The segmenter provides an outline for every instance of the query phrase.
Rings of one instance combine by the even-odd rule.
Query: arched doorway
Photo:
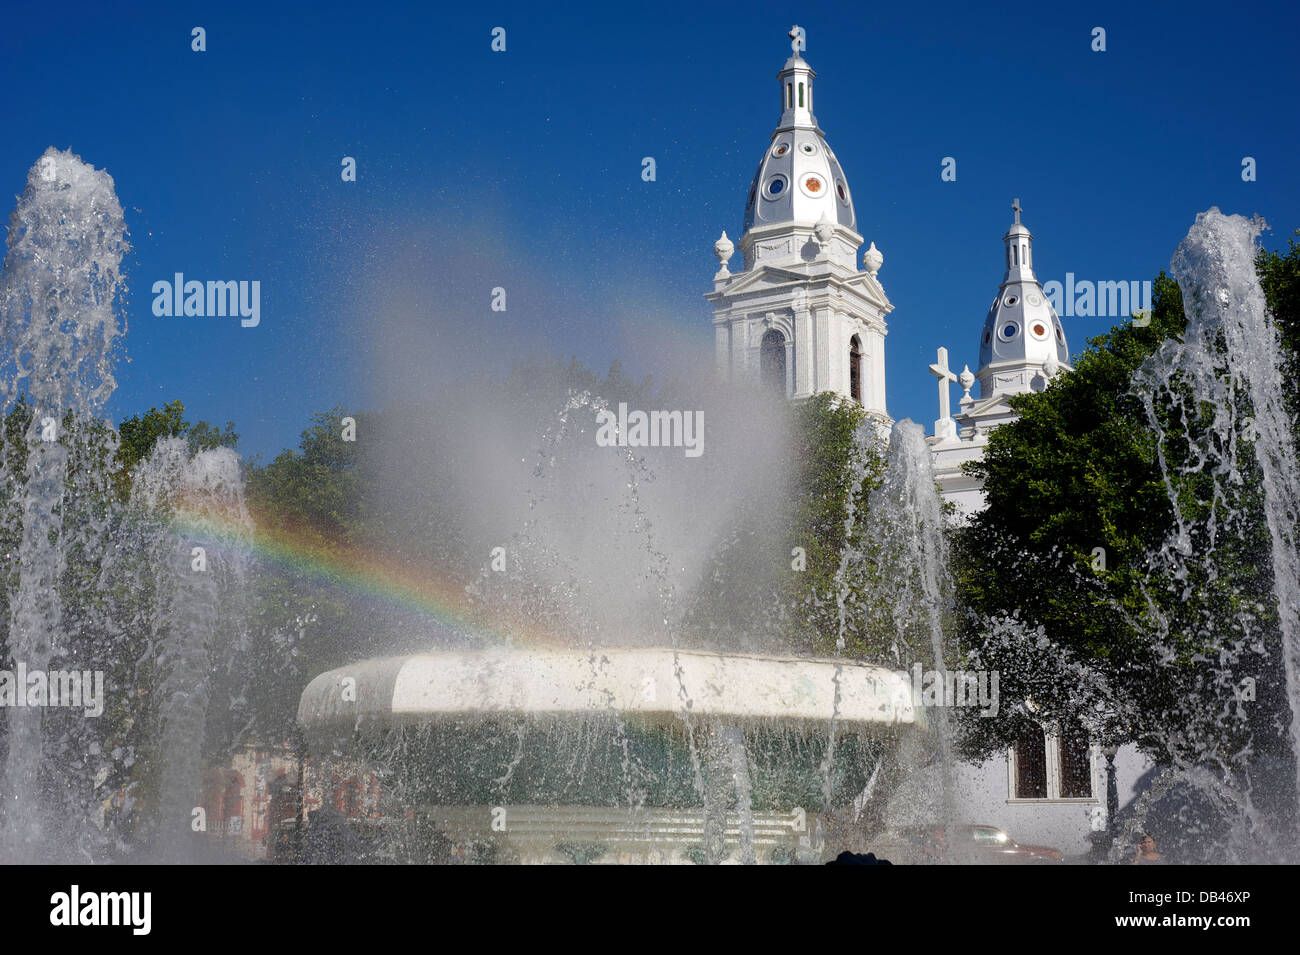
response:
[[[770,330],[764,334],[761,344],[761,358],[760,367],[762,384],[782,394],[786,393],[786,356],[785,337],[780,331]]]

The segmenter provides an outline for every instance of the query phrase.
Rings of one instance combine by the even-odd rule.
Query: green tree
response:
[[[1278,329],[1286,362],[1285,370],[1290,380],[1295,382],[1300,374],[1300,244],[1295,237],[1290,237],[1285,251],[1261,249],[1256,264],[1261,285]],[[1300,416],[1300,389],[1292,388],[1287,395],[1292,412]],[[1300,230],[1296,230],[1295,236],[1300,236]]]
[[[1276,660],[1277,629],[1268,608],[1271,579],[1257,471],[1249,454],[1242,457],[1241,483],[1229,508],[1216,494],[1212,475],[1191,465],[1197,444],[1206,438],[1212,413],[1157,394],[1148,408],[1133,376],[1168,339],[1180,337],[1187,326],[1180,290],[1164,272],[1155,279],[1151,324],[1123,323],[1091,341],[1074,366],[1044,391],[1010,399],[1020,418],[994,431],[981,461],[967,468],[984,482],[987,506],[954,536],[958,593],[968,612],[961,639],[976,665],[1001,672],[1004,719],[965,721],[964,750],[977,759],[1011,744],[1030,722],[1082,723],[1105,743],[1136,742],[1160,762],[1194,757],[1193,749],[1212,739],[1226,763],[1252,738],[1267,747],[1279,738],[1266,724],[1283,704],[1275,697],[1247,714],[1238,706],[1226,721],[1217,706],[1233,710],[1232,690],[1213,663],[1221,644],[1240,656],[1235,675],[1256,675]],[[1178,570],[1162,558],[1177,522],[1187,528]],[[1276,272],[1265,288],[1286,288],[1285,269],[1269,258]],[[1239,515],[1225,530],[1218,510]],[[1171,476],[1167,485],[1161,455]]]
[[[119,468],[114,480],[118,490],[123,497],[129,492],[131,479],[137,465],[149,456],[159,439],[170,437],[181,437],[187,440],[192,454],[220,447],[236,447],[239,440],[233,422],[227,422],[222,429],[205,421],[191,422],[185,420],[185,407],[179,399],[164,404],[162,410],[154,407],[142,415],[134,415],[121,421],[118,428],[120,440],[117,453]]]

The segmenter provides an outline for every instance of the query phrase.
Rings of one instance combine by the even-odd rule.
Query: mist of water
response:
[[[952,591],[942,507],[935,483],[931,454],[922,427],[906,419],[894,427],[882,482],[870,495],[871,522],[866,537],[866,551],[873,556],[871,592],[874,603],[885,608],[888,630],[893,633],[892,663],[904,669],[921,662],[928,670],[945,671],[951,650],[945,628],[952,605]],[[953,772],[953,731],[946,707],[939,706],[926,713],[931,722],[931,736],[906,740],[900,753],[903,794],[895,797],[895,825],[910,822],[951,824],[956,818]]]
[[[230,669],[231,658],[244,653],[242,626],[246,618],[248,544],[253,527],[244,500],[240,457],[225,447],[193,454],[183,438],[163,438],[136,470],[129,508],[133,556],[150,579],[153,598],[147,617],[156,650],[150,662],[158,669],[157,691],[162,732],[158,742],[160,773],[155,854],[164,859],[183,860],[195,809],[203,804],[199,788],[214,687]]]

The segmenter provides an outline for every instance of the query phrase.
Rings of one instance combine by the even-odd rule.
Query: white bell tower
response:
[[[937,362],[929,367],[938,380],[939,413],[930,442],[937,482],[945,499],[955,503],[960,514],[966,517],[984,507],[984,492],[978,480],[962,470],[965,463],[980,460],[992,429],[1017,417],[1007,399],[1015,395],[1044,390],[1058,373],[1072,370],[1063,326],[1033,271],[1033,236],[1021,220],[1022,211],[1018,198],[1012,201],[1013,222],[1004,236],[1005,273],[981,330],[978,372],[972,373],[967,365],[958,376],[949,368],[947,348],[937,348]],[[964,390],[955,415],[950,407],[949,386],[955,382]],[[979,385],[979,399],[970,393],[977,381]]]
[[[724,231],[713,247],[720,263],[712,292],[705,295],[713,307],[718,371],[727,380],[764,386],[794,399],[829,391],[859,402],[885,429],[893,423],[886,410],[884,345],[887,315],[894,309],[877,277],[884,258],[873,242],[857,267],[857,255],[862,243],[846,176],[813,115],[813,81],[816,75],[801,55],[805,32],[797,26],[790,30],[792,54],[778,75],[781,116],[750,186],[739,248],[743,257],[742,271],[732,273],[727,266],[737,248]]]

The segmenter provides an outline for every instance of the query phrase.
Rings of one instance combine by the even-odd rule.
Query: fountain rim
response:
[[[614,713],[654,724],[681,725],[687,721],[717,721],[742,724],[784,724],[827,729],[833,721],[840,732],[924,724],[925,720],[905,671],[855,660],[662,647],[527,648],[500,646],[491,648],[439,650],[367,659],[317,675],[305,688],[299,701],[298,722],[308,733],[372,730],[405,723],[494,719],[526,715],[537,718],[571,718]],[[344,691],[347,677],[353,679],[351,700]]]

